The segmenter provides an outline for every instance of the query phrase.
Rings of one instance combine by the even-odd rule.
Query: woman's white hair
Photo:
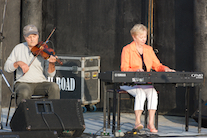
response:
[[[138,34],[143,32],[147,32],[147,27],[142,24],[135,24],[131,30],[130,29],[131,36],[135,36],[138,35]]]

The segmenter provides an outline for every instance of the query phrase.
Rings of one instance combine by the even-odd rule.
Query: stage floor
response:
[[[207,128],[201,128],[201,133],[198,133],[198,124],[191,117],[189,120],[189,129],[187,133],[185,130],[185,117],[171,116],[167,116],[159,115],[158,118],[158,133],[154,134],[149,132],[149,130],[145,128],[138,133],[136,134],[130,133],[132,129],[134,126],[134,122],[135,118],[134,113],[121,113],[121,130],[117,134],[116,136],[120,135],[124,135],[124,137],[183,137],[197,137],[195,138],[202,137],[207,137]],[[89,112],[83,113],[86,128],[82,135],[82,137],[116,137],[111,133],[112,124],[111,127],[106,129],[106,133],[109,133],[109,136],[104,136],[100,134],[103,132],[103,112],[99,112],[95,111],[97,112]],[[2,121],[3,129],[0,130],[0,132],[11,132],[9,125],[6,128],[6,121],[8,109],[7,108],[3,108],[1,117]],[[10,113],[10,117],[9,120],[10,120],[14,112],[14,108],[12,108]],[[142,124],[144,124],[144,115],[141,116]],[[111,115],[111,119],[112,121],[112,117]]]

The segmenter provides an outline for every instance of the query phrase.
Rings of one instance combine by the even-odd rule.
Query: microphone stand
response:
[[[1,64],[0,69],[2,69],[2,64],[3,66],[2,61],[3,58],[2,57],[2,53],[3,49],[2,51],[3,47],[2,49],[3,43],[3,38],[4,40],[3,33],[3,29],[5,16],[6,14],[7,0],[5,0],[3,14],[1,26],[0,35],[0,66]],[[2,123],[1,122],[2,122],[1,119],[2,109],[2,105],[0,104],[0,129],[3,129]],[[0,89],[0,102],[1,104],[2,102],[2,86]],[[2,84],[2,80],[0,77],[0,84]]]

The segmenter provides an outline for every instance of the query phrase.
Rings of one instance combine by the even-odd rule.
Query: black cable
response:
[[[54,112],[54,113],[58,118],[61,124],[64,131],[65,131],[65,127],[63,123],[63,122],[59,116],[59,115]]]
[[[147,131],[149,129],[145,128],[143,129],[144,131],[144,133],[138,132],[137,135],[141,135],[139,134],[143,135],[147,135],[147,137],[154,135],[152,134]],[[128,133],[128,135],[131,135],[129,134],[133,132],[133,128],[132,130],[125,132],[125,137]],[[130,122],[124,122],[126,123],[122,123],[120,127],[125,124],[129,124],[133,126],[134,125]],[[136,134],[132,134],[132,136],[134,135]]]
[[[133,128],[133,126],[135,125],[130,122],[125,122],[121,124],[120,127],[125,124],[131,124]]]
[[[53,112],[57,117],[59,120],[63,129],[63,131],[65,131],[65,127],[62,120],[59,116],[59,115],[54,112]],[[41,113],[42,118],[49,130],[50,132],[51,130],[48,123],[47,122],[42,112]]]
[[[51,130],[48,123],[47,122],[43,114],[42,113],[41,111],[42,120],[43,119],[49,130],[50,132]]]
[[[99,131],[103,129],[103,127],[97,131],[94,135],[96,136]]]

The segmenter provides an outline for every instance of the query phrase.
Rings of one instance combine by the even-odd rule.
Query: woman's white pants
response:
[[[125,86],[120,86],[121,89],[126,91],[134,97],[135,97],[134,110],[143,110],[144,108],[144,104],[147,97],[148,102],[147,106],[149,111],[149,109],[153,109],[155,110],[157,109],[158,99],[157,92],[154,88],[153,85],[139,85],[129,86],[123,85]]]

